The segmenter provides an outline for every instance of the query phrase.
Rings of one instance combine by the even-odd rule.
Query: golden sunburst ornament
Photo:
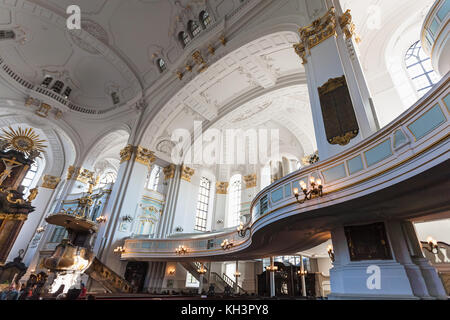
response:
[[[20,126],[16,131],[12,127],[8,127],[9,131],[2,129],[4,135],[0,135],[0,139],[5,140],[7,143],[6,147],[23,153],[28,157],[29,157],[31,153],[36,152],[42,153],[47,146],[43,144],[47,140],[41,140],[32,128],[22,129]]]

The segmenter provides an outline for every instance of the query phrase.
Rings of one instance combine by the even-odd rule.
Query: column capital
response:
[[[227,194],[227,190],[229,185],[229,182],[222,182],[218,181],[217,183],[216,181],[216,193],[219,194]]]
[[[120,152],[120,163],[122,163],[131,160],[132,155],[134,148],[131,144],[128,144],[127,146],[123,148]]]
[[[94,172],[92,172],[87,169],[86,169],[79,167],[72,166],[68,167],[67,180],[76,180],[85,184],[92,180],[94,176]]]
[[[61,178],[59,177],[48,175],[44,175],[42,179],[43,181],[42,185],[40,186],[43,188],[52,189],[56,189],[56,188],[61,180]]]
[[[345,35],[346,39],[348,39],[352,38],[355,33],[355,29],[356,29],[355,25],[352,20],[352,17],[350,13],[351,9],[348,9],[343,15],[339,17],[339,24],[341,28]],[[357,37],[355,40],[358,42],[361,40]]]
[[[175,170],[176,166],[174,164],[170,164],[169,166],[163,168],[164,177],[165,180],[172,179],[174,178]]]
[[[256,174],[251,174],[243,177],[244,182],[245,182],[247,190],[249,188],[257,187],[256,186],[257,178]]]
[[[336,30],[336,11],[334,7],[331,7],[325,15],[313,21],[311,25],[304,27],[300,28],[299,32],[302,44],[310,49],[318,45],[322,42],[331,37],[337,35]]]
[[[137,146],[136,155],[135,161],[142,164],[149,166],[150,165],[155,161],[155,157],[153,152],[141,146]]]
[[[182,165],[181,168],[181,179],[185,180],[185,181],[189,182],[191,181],[191,177],[194,175],[195,171],[195,170],[184,165]]]

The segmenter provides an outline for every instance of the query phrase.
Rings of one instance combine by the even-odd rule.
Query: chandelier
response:
[[[303,204],[306,200],[310,200],[314,197],[322,197],[323,193],[323,191],[322,193],[323,187],[321,179],[315,179],[315,178],[311,176],[309,181],[310,183],[310,187],[308,190],[308,186],[302,179],[299,183],[304,195],[303,199],[299,200],[299,196],[300,196],[298,188],[293,188],[294,195],[297,201],[301,204]]]

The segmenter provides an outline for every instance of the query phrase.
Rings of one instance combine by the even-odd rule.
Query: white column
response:
[[[119,172],[120,178],[114,185],[110,199],[104,211],[104,215],[107,219],[104,234],[102,234],[102,241],[96,243],[94,249],[98,254],[102,262],[119,274],[121,274],[120,268],[123,267],[120,263],[120,259],[112,252],[115,247],[123,245],[123,240],[133,232],[132,228],[135,217],[138,208],[138,204],[141,199],[147,178],[149,164],[154,161],[153,154],[148,150],[141,147],[131,147],[132,152],[129,158],[123,159]],[[129,222],[122,220],[126,216],[131,216],[133,221]]]
[[[176,201],[176,208],[174,212],[174,217],[173,228],[179,227],[183,227],[183,233],[190,233],[194,232],[195,223],[196,205],[197,197],[197,193],[191,181],[191,179],[195,172],[195,170],[185,166],[181,166],[180,172],[181,176],[178,194]],[[175,230],[171,230],[172,232]]]
[[[323,160],[345,150],[374,133],[377,129],[377,122],[372,109],[369,99],[369,93],[360,64],[357,58],[350,55],[344,35],[339,25],[340,11],[336,10],[336,25],[328,24],[329,27],[336,31],[337,36],[332,36],[317,44],[310,43],[307,38],[302,40],[305,47],[303,51],[304,65],[306,74],[315,132],[320,159]],[[334,78],[341,77],[345,76],[355,115],[358,123],[359,131],[358,135],[349,141],[349,143],[343,146],[336,144],[331,144],[327,141],[321,106],[319,97],[318,88],[323,86],[329,79]],[[321,29],[317,29],[313,31],[315,35],[325,31]],[[332,2],[328,1],[329,7]],[[324,23],[325,19],[320,22]]]
[[[384,223],[389,246],[393,258],[384,260],[371,260],[351,261],[347,240],[343,227],[338,227],[331,232],[335,259],[333,266],[330,270],[331,294],[327,297],[331,299],[443,299],[447,299],[437,277],[429,271],[433,270],[428,266],[422,265],[412,256],[416,254],[411,248],[412,239],[410,231],[405,233],[405,228],[402,221],[385,221]]]

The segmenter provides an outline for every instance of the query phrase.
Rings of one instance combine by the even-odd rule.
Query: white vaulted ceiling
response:
[[[260,92],[260,96],[276,89],[283,80],[292,77],[296,77],[296,84],[301,82],[300,78],[304,77],[304,69],[292,46],[294,43],[298,42],[298,36],[292,32],[278,32],[253,41],[227,55],[215,63],[188,83],[164,106],[151,123],[144,135],[143,144],[158,152],[158,144],[164,140],[169,140],[172,133],[175,129],[184,128],[192,131],[195,120],[213,123],[237,108],[241,108],[245,101],[244,97],[253,92]],[[306,112],[306,119],[310,113],[308,95],[306,89],[301,90],[297,87],[289,91],[266,97],[269,101],[296,96]],[[229,116],[224,121],[229,124]]]
[[[214,23],[229,12],[235,10],[244,4],[239,0],[210,0],[180,0],[176,1],[158,0],[22,0],[14,1],[0,0],[0,29],[14,29],[17,40],[0,42],[1,56],[7,65],[22,78],[34,85],[39,85],[47,74],[63,81],[72,88],[71,102],[86,109],[103,112],[118,107],[112,103],[111,91],[117,92],[120,98],[120,106],[135,102],[162,76],[155,62],[155,57],[162,58],[166,61],[168,69],[166,73],[175,74],[177,60],[185,53],[178,40],[178,31],[186,29],[187,20],[198,20],[198,14],[203,10],[208,10]],[[69,31],[66,27],[67,7],[74,4],[81,8],[82,30]]]

